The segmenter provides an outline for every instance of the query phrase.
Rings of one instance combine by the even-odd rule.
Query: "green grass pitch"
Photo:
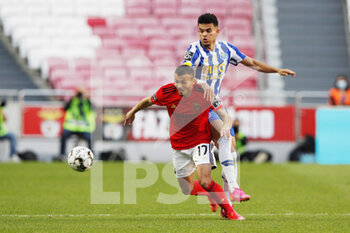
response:
[[[246,217],[246,221],[230,221],[221,218],[219,212],[212,214],[207,204],[197,204],[197,197],[191,197],[182,203],[168,205],[157,202],[158,193],[177,194],[177,189],[165,182],[161,177],[150,187],[137,189],[137,204],[91,204],[90,199],[90,178],[92,171],[81,173],[73,171],[66,163],[36,163],[6,164],[0,164],[0,232],[350,232],[350,166],[331,166],[292,164],[265,164],[261,165],[247,164],[241,164],[241,186],[253,198],[248,202],[235,205],[236,210],[242,215]],[[103,192],[121,192],[121,203],[124,201],[123,182],[124,167],[122,163],[104,163],[103,176]],[[221,184],[220,173],[220,168],[213,171],[214,180]],[[142,170],[138,170],[137,179],[141,179],[147,174]],[[166,164],[157,164],[160,171]],[[171,181],[175,181],[174,175]]]

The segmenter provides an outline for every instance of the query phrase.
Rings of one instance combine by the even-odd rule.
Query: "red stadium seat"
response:
[[[161,38],[157,38],[149,40],[149,47],[151,48],[155,48],[168,49],[175,50],[176,45],[177,41],[175,40],[169,40],[169,38],[159,39]]]
[[[147,52],[146,53],[146,49],[142,48],[125,47],[124,47],[122,51],[122,54],[125,56],[131,56],[129,57],[138,56],[145,56]]]
[[[74,66],[75,70],[79,72],[80,71],[90,71],[92,66],[92,60],[88,58],[75,58],[74,61]]]
[[[227,6],[228,10],[233,9],[247,9],[251,11],[252,11],[252,0],[232,0],[227,2]]]
[[[227,29],[227,35],[231,42],[232,38],[239,37],[247,37],[251,36],[251,29],[249,28],[243,28],[245,29],[239,28],[230,28],[232,29]]]
[[[129,80],[129,75],[128,71],[125,67],[122,67],[118,68],[109,68],[104,71],[104,74],[102,82],[104,87],[104,89],[116,89],[114,90],[126,89],[128,88],[130,83]]]
[[[108,46],[106,47],[97,48],[95,52],[96,56],[95,58],[98,60],[102,58],[105,58],[119,56],[121,52],[121,49],[109,47]]]
[[[203,5],[203,0],[190,0],[192,1],[186,0],[180,0],[179,2],[181,7],[184,6],[197,6],[197,7],[201,5],[202,3]]]
[[[102,38],[103,40],[103,38],[114,37],[116,36],[116,30],[114,28],[110,28],[105,26],[97,26],[92,28],[93,34],[98,36]]]
[[[158,27],[160,23],[158,18],[154,17],[147,16],[141,17],[137,17],[139,16],[131,18],[133,19],[134,26],[140,27]]]
[[[196,18],[202,13],[203,13],[200,7],[197,6],[199,5],[189,5],[185,4],[187,5],[182,5],[179,10],[179,13],[184,16],[191,17],[195,19]],[[195,22],[197,21],[193,21],[191,22]]]
[[[177,13],[177,5],[178,5],[177,1],[158,0],[153,0],[152,2],[152,6],[153,14],[159,17],[160,16],[175,16]]]
[[[173,7],[163,6],[157,6],[153,8],[153,14],[159,17],[168,16],[173,16],[171,15],[175,16],[177,13],[177,9]]]
[[[125,27],[121,27],[116,30],[116,35],[121,38],[138,38],[142,35],[141,34],[139,29],[134,27],[135,28]]]
[[[138,56],[130,56],[126,55],[125,61],[125,65],[130,68],[137,67],[151,67],[152,65],[152,63],[148,57],[140,55]]]
[[[155,78],[163,83],[163,85],[167,83],[173,82],[174,76],[174,70],[176,66],[180,64],[178,62],[178,64],[174,66],[163,66],[165,67],[160,66],[156,66],[155,71]]]
[[[189,23],[188,19],[184,18],[176,17],[168,16],[170,17],[164,17],[161,19],[161,23],[164,27],[168,29],[168,28],[177,27],[188,27],[189,24],[189,27],[194,27],[196,26],[194,21],[193,25]]]
[[[163,28],[160,26],[156,27],[144,27],[142,30],[142,36],[146,38],[164,38],[164,35],[167,35],[167,31]]]
[[[177,0],[153,0],[152,3],[153,3],[153,7],[159,5],[168,5],[174,7],[176,7],[179,3],[179,1]]]
[[[154,72],[152,68],[150,67],[143,67],[141,68],[135,67],[131,68],[129,70],[130,79],[128,80],[139,81],[152,81],[152,77],[154,76]]]
[[[157,67],[170,67],[174,68],[180,64],[176,58],[175,56],[165,56],[161,57],[156,57],[152,59],[153,64]]]
[[[240,29],[244,30],[249,29],[250,32],[252,29],[251,21],[247,19],[237,19],[228,17],[225,21],[225,23],[223,24],[225,28],[229,30],[234,29]]]
[[[108,68],[115,68],[124,67],[126,63],[125,60],[125,58],[119,54],[112,57],[113,56],[107,57],[103,57],[98,59],[97,64],[98,62],[97,66],[104,70]]]
[[[159,49],[156,47],[154,48],[150,48],[148,54],[149,58],[152,60],[156,59],[157,58],[159,59],[163,57],[174,57],[175,54],[173,50],[167,49]]]
[[[106,20],[103,18],[97,17],[93,17],[95,18],[88,18],[87,22],[89,26],[90,25],[91,27],[102,26],[106,26]]]
[[[121,80],[123,79],[127,79],[128,75],[128,71],[126,67],[109,67],[104,70],[104,77],[108,78],[113,77],[115,77]]]
[[[255,43],[253,35],[252,21],[253,13],[252,0],[126,0],[122,1],[104,0],[100,2],[92,0],[60,1],[52,0],[49,6],[31,6],[25,10],[29,15],[40,14],[31,22],[21,21],[27,30],[18,30],[14,27],[5,27],[5,32],[16,32],[15,42],[33,66],[45,61],[42,70],[43,76],[49,77],[49,81],[54,88],[74,89],[78,86],[84,85],[89,89],[109,89],[130,92],[130,96],[122,97],[109,97],[103,98],[110,104],[126,104],[135,103],[142,98],[140,94],[151,94],[160,86],[173,81],[173,73],[176,66],[182,63],[185,52],[189,47],[191,43],[198,40],[197,29],[197,19],[200,14],[207,12],[216,14],[220,23],[219,27],[222,31],[219,36],[237,46],[245,55],[254,56],[255,52]],[[232,66],[223,82],[223,89],[232,91],[238,88],[251,89],[257,89],[257,75],[250,70],[242,69],[241,65],[236,67]],[[45,40],[32,45],[30,39],[35,34],[37,38],[45,38]],[[41,47],[46,47],[50,44],[54,47],[47,52],[40,52]],[[8,14],[19,12],[14,7]],[[50,8],[53,3],[58,9],[53,10]],[[46,58],[51,56],[57,56],[62,58]],[[62,29],[71,28],[68,33]],[[43,17],[50,14],[56,17]],[[27,28],[40,28],[32,31]],[[100,5],[106,7],[111,9],[102,9]],[[29,42],[21,43],[27,41],[28,36]],[[88,17],[83,16],[93,14]],[[61,49],[70,47],[66,50]]]
[[[68,70],[69,68],[69,63],[66,59],[53,57],[51,57],[46,60],[46,61],[48,68],[48,76],[53,70],[58,69],[64,69]]]
[[[54,70],[49,77],[49,81],[51,85],[56,86],[60,84],[66,80],[71,81],[78,80],[82,82],[87,80],[88,77],[82,73],[72,70],[60,69],[56,69],[58,70]]]
[[[141,3],[134,5],[130,5],[132,4],[128,2],[130,1],[126,1],[127,4],[125,5],[128,5],[126,9],[126,14],[129,16],[147,16],[151,14],[151,9],[150,4],[146,2],[145,3]]]
[[[130,48],[141,48],[147,50],[149,45],[149,41],[147,39],[143,38],[131,38],[133,39],[129,39],[125,41],[125,46],[126,46]]]
[[[110,28],[118,28],[122,26],[123,27],[133,27],[135,23],[133,18],[125,17],[109,17],[107,20],[107,26]]]
[[[102,39],[102,48],[109,49],[115,49],[119,51],[121,51],[124,46],[126,46],[126,42],[125,41],[120,39],[117,37],[107,37]]]
[[[248,8],[232,8],[228,10],[228,14],[232,16],[233,18],[240,19],[247,19],[251,21],[252,21],[253,13],[252,9]]]
[[[207,12],[215,14],[218,17],[225,17],[227,14],[227,5],[226,1],[214,1],[216,2],[211,1],[202,3],[202,10],[203,12]],[[220,22],[221,24],[221,21]]]
[[[188,35],[190,35],[194,33],[194,32],[193,28],[187,28],[181,27],[183,28],[177,27],[172,27],[174,28],[169,28],[168,31],[168,35],[169,35],[174,39],[179,39],[181,38],[188,37]]]

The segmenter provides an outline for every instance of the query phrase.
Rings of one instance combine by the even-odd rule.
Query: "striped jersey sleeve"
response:
[[[239,51],[239,49],[233,45],[229,43],[225,42],[226,46],[229,48],[230,52],[230,64],[232,64],[236,66],[246,57],[246,55]]]
[[[198,42],[193,42],[195,43],[192,43],[185,53],[183,64],[186,65],[193,67],[196,65],[198,65],[200,55],[198,47]]]

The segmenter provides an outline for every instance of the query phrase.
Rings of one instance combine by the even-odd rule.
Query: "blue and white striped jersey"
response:
[[[191,44],[185,54],[184,60],[184,64],[194,67],[196,66],[196,78],[207,82],[209,86],[213,88],[215,94],[220,94],[221,83],[224,77],[229,64],[237,65],[247,56],[242,53],[233,45],[223,41],[216,42],[214,51],[210,51],[205,48],[201,45],[200,40]]]

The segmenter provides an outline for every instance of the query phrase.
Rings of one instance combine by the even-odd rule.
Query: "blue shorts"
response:
[[[221,119],[217,113],[211,109],[209,111],[209,123],[215,120]],[[231,136],[232,134],[233,138],[235,135],[233,127],[230,129]],[[226,108],[225,110],[227,111]]]

